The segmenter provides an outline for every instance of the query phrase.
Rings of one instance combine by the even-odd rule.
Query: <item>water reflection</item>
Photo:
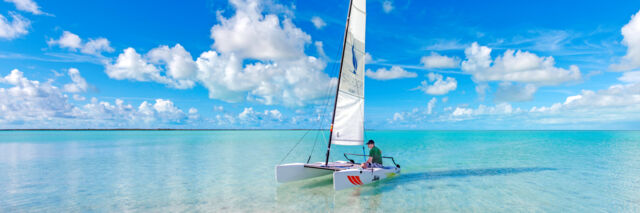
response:
[[[513,175],[513,174],[552,171],[558,170],[556,168],[540,167],[522,167],[518,168],[492,168],[470,169],[418,172],[403,174],[396,177],[382,180],[374,183],[359,187],[338,191],[333,190],[333,181],[331,175],[311,179],[292,183],[278,185],[276,194],[277,208],[287,210],[299,209],[302,207],[313,207],[308,210],[328,209],[332,209],[336,211],[380,211],[384,198],[384,192],[392,190],[401,185],[419,181],[425,181],[450,178],[460,178],[486,176]]]

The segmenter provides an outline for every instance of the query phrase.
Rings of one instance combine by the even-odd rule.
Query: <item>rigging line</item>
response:
[[[285,156],[280,162],[280,163],[277,164],[279,165],[283,164],[282,163],[289,155],[300,143],[301,142],[302,142],[304,138],[311,130],[307,130],[305,133],[300,139],[288,152]]]
[[[316,146],[318,138],[318,134],[322,134],[323,141],[326,141],[326,137],[322,131],[322,129],[325,123],[326,114],[328,107],[329,109],[330,100],[334,97],[330,96],[331,92],[333,89],[333,87],[327,87],[325,98],[325,103],[321,106],[323,106],[322,113],[320,117],[319,124],[313,146],[308,158],[307,163],[309,163]],[[330,70],[329,74],[333,75],[333,74],[337,73],[338,68],[342,65],[339,63],[333,63]],[[340,57],[341,53],[341,49],[338,49],[335,54],[335,58]]]

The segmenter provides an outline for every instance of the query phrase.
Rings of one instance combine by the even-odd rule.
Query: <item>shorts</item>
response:
[[[383,166],[381,164],[377,163],[366,163],[368,169],[369,168],[383,168]]]

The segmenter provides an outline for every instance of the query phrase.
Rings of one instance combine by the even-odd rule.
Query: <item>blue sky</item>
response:
[[[0,6],[0,128],[327,128],[334,91],[348,5],[348,1],[202,0],[185,2],[167,1],[74,1],[3,0]],[[368,0],[367,5],[367,27],[366,42],[367,62],[365,126],[372,129],[638,129],[640,121],[640,16],[640,1],[601,2],[597,1],[490,1],[432,1]]]

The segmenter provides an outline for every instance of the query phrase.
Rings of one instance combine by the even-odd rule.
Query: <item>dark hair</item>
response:
[[[372,140],[370,140],[366,143],[369,144],[374,144],[376,143]]]

